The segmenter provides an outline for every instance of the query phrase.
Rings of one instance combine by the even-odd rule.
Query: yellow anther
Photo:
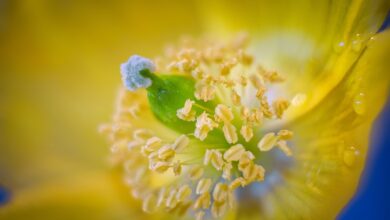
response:
[[[262,86],[262,87],[257,88],[256,93],[256,97],[260,99],[265,95],[266,91],[267,91],[265,87]]]
[[[238,94],[234,89],[230,90],[232,91],[231,93],[231,97],[233,104],[237,106],[241,105],[241,98]]]
[[[199,68],[195,68],[191,73],[192,77],[199,80],[202,79],[203,79],[204,76],[204,72],[198,67]]]
[[[172,169],[173,167],[173,171],[175,175],[176,176],[180,175],[182,170],[182,165],[180,161],[178,161],[174,163]]]
[[[176,200],[177,191],[176,189],[172,189],[169,193],[165,201],[165,203],[166,207],[171,208],[175,208],[177,206],[178,202],[177,198]]]
[[[176,114],[178,118],[179,118],[186,121],[194,121],[195,119],[196,113],[193,109],[192,111],[192,106],[194,103],[194,101],[187,99],[185,102],[184,107],[180,109],[178,109]]]
[[[243,154],[239,160],[238,167],[239,170],[242,171],[248,166],[252,163],[253,156],[252,158],[251,155],[247,153],[246,153],[244,154]]]
[[[230,65],[225,64],[221,64],[220,69],[220,74],[224,76],[225,76],[229,74],[230,74],[231,69]]]
[[[259,142],[257,146],[258,147],[260,151],[268,151],[272,149],[276,144],[278,140],[278,137],[274,134],[276,133],[270,132],[263,136],[263,137]]]
[[[240,177],[239,177],[235,179],[229,184],[229,190],[232,191],[233,191],[239,187],[244,187],[246,184],[246,182],[244,178]]]
[[[244,179],[248,182],[259,181],[263,181],[264,179],[265,170],[262,166],[254,164],[252,161],[251,163],[242,170],[242,172]]]
[[[223,132],[226,140],[229,144],[233,144],[237,142],[238,141],[238,137],[237,134],[236,129],[233,125],[229,123],[225,123],[223,127]]]
[[[203,176],[204,170],[201,166],[194,166],[190,169],[189,174],[189,176],[191,180],[197,180],[201,178]]]
[[[222,81],[222,83],[225,87],[229,88],[233,88],[231,87],[235,86],[235,82],[232,80],[226,79]]]
[[[172,146],[173,145],[165,145],[158,150],[158,155],[159,159],[160,159],[164,161],[171,161],[175,155],[175,152]]]
[[[157,206],[157,199],[155,195],[154,194],[150,194],[144,199],[143,200],[142,208],[143,210],[144,211],[148,213],[154,212],[156,210]]]
[[[192,193],[192,192],[191,188],[187,185],[184,185],[180,187],[176,195],[176,200],[178,200],[180,202],[185,201]]]
[[[231,179],[231,171],[233,167],[231,163],[229,162],[230,163],[225,163],[223,167],[223,171],[222,176],[224,179],[229,180]]]
[[[149,139],[147,138],[151,138],[152,134],[152,132],[150,130],[146,129],[137,129],[135,130],[134,130],[133,134],[133,138],[137,140],[143,141]]]
[[[196,124],[196,128],[194,134],[194,136],[203,141],[207,136],[209,132],[218,126],[218,124],[208,117],[206,112],[203,112],[197,119]]]
[[[241,75],[239,80],[239,84],[240,82],[241,86],[245,87],[246,85],[247,87],[248,81],[247,77],[243,76],[245,75]]]
[[[159,161],[160,162],[156,162],[153,167],[153,170],[157,172],[162,173],[169,169],[171,165],[169,162]]]
[[[293,136],[293,132],[288,130],[281,130],[277,133],[277,137],[278,135],[279,139],[284,140],[288,140],[292,138]]]
[[[209,192],[210,188],[212,184],[212,180],[208,178],[204,178],[202,179],[198,182],[196,190],[196,194],[203,194],[207,192]]]
[[[254,109],[253,108],[250,114],[249,121],[253,123],[260,124],[262,123],[263,119],[263,112],[258,108]]]
[[[262,77],[258,75],[253,74],[251,75],[250,76],[250,80],[253,86],[258,89],[263,88],[264,88],[264,81]]]
[[[204,209],[208,209],[210,206],[211,202],[211,198],[210,193],[206,192],[206,193],[201,194],[196,200],[194,204],[194,209],[196,210],[200,208]]]
[[[216,121],[220,122],[222,121],[226,123],[226,122],[230,122],[232,121],[234,117],[232,112],[230,108],[225,105],[219,103],[215,109],[215,116],[214,116]]]
[[[244,106],[242,106],[241,111],[241,117],[244,119],[242,120],[249,121],[250,117],[250,109],[248,107]]]
[[[178,153],[182,151],[188,146],[190,141],[188,137],[185,135],[180,135],[175,141],[172,145],[173,149]]]
[[[277,142],[277,146],[287,155],[285,156],[292,156],[292,152],[290,148],[288,146],[286,141],[282,140],[281,140]]]
[[[277,100],[273,102],[273,106],[275,114],[276,114],[277,118],[282,118],[283,114],[287,109],[290,105],[290,102],[286,100],[280,99],[281,100]]]
[[[250,55],[246,54],[243,50],[239,50],[238,52],[238,56],[239,62],[240,62],[245,65],[251,65],[253,62],[253,57]]]
[[[233,146],[232,146],[225,152],[223,156],[225,160],[229,162],[234,161],[238,161],[246,151],[242,144],[238,144]]]
[[[196,85],[195,97],[199,100],[203,100],[203,101],[207,102],[215,98],[215,88],[214,86],[201,83],[200,83]]]
[[[213,150],[206,150],[206,152],[204,158],[204,165],[208,165],[211,161],[211,163],[215,169],[216,168],[217,170],[221,170],[224,164],[221,152],[217,151],[219,150],[211,149]]]
[[[146,143],[142,148],[142,152],[147,155],[148,155],[153,152],[159,149],[161,145],[162,141],[160,138],[156,137],[152,137],[146,141]]]
[[[158,194],[157,203],[157,207],[159,207],[165,203],[167,198],[168,198],[170,192],[167,190],[165,189],[167,188],[161,188]]]
[[[266,96],[262,96],[260,99],[261,110],[262,110],[264,117],[268,118],[272,118],[273,114],[270,107]]]
[[[205,215],[205,212],[204,211],[200,211],[196,213],[195,216],[195,220],[203,220]]]
[[[248,142],[252,139],[253,135],[253,129],[251,125],[250,124],[246,124],[242,126],[240,132],[241,134],[244,138],[246,142]]]
[[[264,79],[268,82],[273,83],[277,83],[285,81],[285,79],[275,71],[262,71],[261,73]]]
[[[223,202],[221,201],[226,201],[227,197],[228,190],[229,188],[227,184],[219,182],[220,183],[217,183],[213,191],[213,199],[216,201]]]
[[[216,201],[214,201],[214,202],[211,209],[212,216],[215,218],[219,218],[223,216],[226,212],[228,207],[227,201],[220,202]]]

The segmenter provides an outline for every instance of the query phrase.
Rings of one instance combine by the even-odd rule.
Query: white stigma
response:
[[[155,64],[150,60],[146,58],[142,57],[138,55],[132,55],[126,63],[121,64],[121,70],[122,80],[126,88],[131,91],[134,91],[140,88],[145,88],[149,87],[152,83],[151,79],[143,77],[139,72],[146,69],[153,73],[155,70]]]

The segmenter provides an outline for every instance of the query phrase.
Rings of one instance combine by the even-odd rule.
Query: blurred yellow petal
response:
[[[354,194],[365,163],[366,156],[369,149],[369,139],[373,121],[376,117],[388,98],[390,82],[390,75],[388,74],[390,53],[390,30],[376,36],[376,40],[369,46],[355,65],[345,76],[339,85],[333,89],[325,99],[315,108],[302,117],[291,123],[289,127],[296,135],[294,139],[294,162],[288,170],[274,187],[274,191],[269,194],[259,202],[265,210],[264,215],[270,219],[283,219],[287,218],[298,219],[314,218],[319,219],[334,219],[341,210]]]
[[[91,173],[87,172],[81,175],[76,175],[66,178],[62,178],[33,187],[12,193],[11,201],[0,209],[0,219],[74,219],[128,219],[132,218],[141,219],[156,219],[158,218],[146,214],[140,211],[140,206],[132,200],[128,193],[128,189],[123,187],[119,176],[106,173]]]
[[[255,48],[252,50],[261,61],[264,66],[278,71],[291,80],[287,81],[289,92],[304,93],[307,97],[305,105],[296,114],[304,114],[308,110],[314,107],[340,82],[361,54],[365,46],[381,25],[390,8],[389,2],[384,0],[366,1],[362,0],[356,1],[345,0],[341,1],[312,1],[308,0],[290,1],[284,1],[263,0],[261,1],[231,1],[227,2],[215,1],[202,1],[203,8],[206,12],[204,17],[209,27],[209,32],[227,36],[233,32],[248,30],[253,37]]]

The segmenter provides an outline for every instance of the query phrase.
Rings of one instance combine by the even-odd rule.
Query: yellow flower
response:
[[[389,31],[375,34],[389,8],[387,1],[340,1],[334,2],[301,0],[288,2],[268,1],[216,1],[145,3],[136,2],[101,4],[94,5],[81,2],[63,4],[59,1],[37,1],[26,3],[7,3],[8,12],[1,15],[6,17],[1,48],[4,60],[1,67],[4,74],[4,94],[14,94],[8,99],[4,99],[4,130],[7,137],[1,139],[1,176],[12,195],[10,202],[0,209],[0,219],[14,219],[36,218],[43,219],[129,219],[172,219],[189,210],[188,218],[207,218],[214,214],[225,218],[258,219],[259,215],[265,219],[334,218],[354,193],[368,150],[368,138],[372,122],[380,110],[388,94]],[[242,51],[235,50],[235,59],[230,59],[208,72],[192,69],[200,63],[180,60],[160,66],[160,60],[155,60],[156,68],[155,75],[162,76],[161,69],[167,67],[166,75],[186,75],[197,82],[193,97],[187,97],[174,112],[176,117],[164,121],[155,117],[145,89],[131,92],[122,89],[113,122],[103,130],[109,134],[112,152],[111,162],[122,165],[124,169],[109,175],[101,158],[107,153],[100,147],[102,142],[90,132],[108,111],[110,91],[117,82],[118,74],[108,74],[130,53],[155,54],[161,44],[188,32],[196,36],[201,32],[211,33],[216,42],[195,41],[213,47],[229,44],[232,34],[242,30],[249,31],[252,41]],[[242,66],[251,66],[262,72],[261,79],[241,76],[251,72],[235,73]],[[225,52],[209,51],[208,56],[219,60],[233,55]],[[151,188],[163,193],[163,201],[158,194],[150,194]],[[250,94],[238,88],[258,88]],[[179,129],[174,125],[181,122],[190,124]],[[174,214],[154,208],[165,206]],[[140,149],[138,158],[128,154]],[[209,78],[209,74],[220,75],[220,79]],[[28,80],[28,85],[20,86],[22,79]],[[141,181],[148,184],[130,188]],[[189,127],[195,135],[186,132]],[[144,169],[129,169],[136,166]]]
[[[143,201],[143,211],[148,212],[163,211],[179,215],[190,214],[201,220],[208,217],[286,219],[326,219],[335,218],[340,209],[347,203],[354,191],[364,164],[369,130],[372,121],[386,98],[389,80],[388,74],[383,73],[383,62],[388,56],[380,53],[389,48],[389,32],[376,36],[371,33],[348,30],[347,38],[341,42],[334,42],[327,53],[328,61],[296,51],[290,62],[297,60],[302,65],[310,69],[298,76],[294,69],[274,65],[261,57],[267,57],[267,46],[272,47],[272,41],[289,36],[280,35],[272,35],[265,43],[257,40],[251,46],[246,35],[242,34],[230,41],[225,42],[208,38],[201,40],[188,39],[176,47],[172,47],[155,61],[135,55],[122,65],[122,74],[125,87],[121,89],[112,123],[102,126],[101,131],[107,135],[111,144],[113,162],[124,167],[125,181],[132,190],[133,196]],[[292,55],[290,49],[295,46],[282,41],[279,46],[285,46],[280,53],[285,56]],[[322,56],[323,51],[310,51],[310,55]],[[353,3],[350,9],[352,14],[360,6]]]

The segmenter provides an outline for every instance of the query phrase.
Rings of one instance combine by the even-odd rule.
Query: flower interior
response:
[[[171,47],[167,49],[164,56],[158,57],[154,61],[135,55],[120,67],[124,85],[120,90],[113,122],[101,126],[101,131],[107,135],[111,144],[112,161],[123,166],[126,184],[130,186],[133,196],[143,201],[144,212],[153,212],[162,210],[180,215],[187,213],[195,216],[199,220],[209,216],[216,218],[222,217],[229,209],[236,209],[250,202],[244,198],[248,192],[254,196],[267,196],[256,192],[268,191],[269,184],[278,184],[278,176],[287,175],[295,161],[294,150],[300,147],[294,140],[295,134],[284,125],[284,119],[291,109],[302,105],[306,98],[306,94],[289,94],[288,90],[280,91],[288,77],[282,73],[264,67],[259,60],[247,51],[249,40],[247,35],[241,35],[226,43],[205,39],[197,41],[187,40],[177,47]],[[353,148],[341,151],[341,156],[347,166],[353,166],[358,152]],[[358,105],[357,111],[363,111]]]

